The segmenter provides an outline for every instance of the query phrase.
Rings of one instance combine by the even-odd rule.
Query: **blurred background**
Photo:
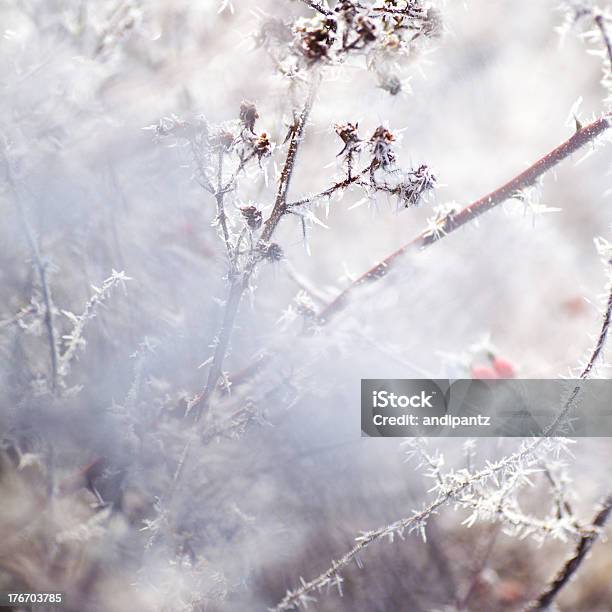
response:
[[[288,21],[313,12],[299,1],[168,1],[6,0],[0,7],[0,132],[2,148],[0,183],[0,431],[5,440],[0,473],[0,589],[64,590],[73,610],[266,610],[300,581],[318,574],[350,547],[357,533],[409,515],[427,499],[427,487],[394,440],[360,439],[360,378],[466,377],[487,348],[509,360],[520,378],[575,376],[599,331],[607,274],[592,239],[610,236],[610,147],[587,147],[544,177],[530,204],[515,201],[503,205],[419,255],[405,258],[385,279],[361,291],[322,332],[304,336],[294,297],[307,286],[329,301],[365,270],[423,230],[438,204],[467,204],[505,182],[573,134],[573,107],[585,123],[605,110],[601,58],[588,51],[601,48],[574,29],[559,35],[566,18],[555,0],[476,0],[438,3],[444,32],[402,61],[402,92],[391,96],[359,62],[329,69],[317,97],[291,187],[290,200],[327,188],[341,172],[334,123],[357,122],[366,135],[383,123],[397,135],[396,152],[402,167],[430,166],[439,182],[430,201],[408,210],[383,197],[367,202],[357,188],[312,209],[323,224],[307,228],[307,246],[298,217],[284,218],[276,236],[286,260],[261,267],[254,290],[243,302],[225,369],[239,380],[266,351],[265,365],[211,407],[210,434],[195,440],[176,491],[174,477],[190,432],[181,421],[187,399],[202,391],[227,292],[225,252],[214,226],[215,200],[197,184],[188,148],[173,145],[145,128],[172,114],[191,122],[202,115],[213,125],[237,119],[242,99],[257,104],[258,126],[281,148],[292,112],[286,84],[254,37],[269,17]],[[538,593],[572,548],[568,543],[522,541],[506,536],[496,524],[460,525],[465,516],[449,508],[431,521],[426,544],[417,539],[372,545],[358,566],[347,568],[343,598],[333,591],[312,606],[318,610],[517,610]],[[48,389],[49,355],[44,322],[44,295],[24,220],[37,244],[50,289],[58,337],[70,333],[72,321],[63,311],[81,314],[93,290],[117,269],[132,279],[114,290],[87,326],[61,395]],[[566,461],[577,512],[589,519],[594,504],[608,489],[610,441],[581,438]],[[558,602],[561,610],[612,611],[612,548],[601,543]],[[268,183],[256,172],[243,181],[232,206],[253,202],[269,211],[282,152],[266,161]],[[478,464],[511,451],[517,442],[490,439],[478,442]],[[460,464],[462,439],[431,442]],[[527,506],[547,497],[544,480],[538,476]],[[65,492],[42,514],[46,492],[58,488]],[[100,508],[93,487],[109,505]]]

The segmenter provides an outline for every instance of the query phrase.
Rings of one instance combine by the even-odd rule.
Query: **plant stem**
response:
[[[604,45],[606,49],[609,64],[608,71],[612,71],[612,42],[609,37],[606,28],[604,19],[602,13],[598,13],[594,15],[594,19],[595,23],[600,31]]]
[[[223,372],[223,366],[231,338],[242,296],[260,259],[254,253],[241,274],[231,274],[231,283],[220,332],[217,341],[211,366],[203,392],[190,403],[188,410],[196,409],[195,417],[198,421],[208,409],[211,396],[216,387]],[[305,104],[292,131],[285,162],[279,178],[277,192],[273,209],[265,223],[259,243],[267,243],[271,238],[281,219],[287,211],[287,195],[294,169],[298,151],[302,141],[303,135],[314,101],[319,82],[319,78],[316,74],[311,83]]]
[[[47,267],[42,257],[36,236],[27,218],[25,209],[13,177],[8,158],[3,151],[6,168],[6,180],[13,194],[13,200],[18,213],[25,237],[31,252],[35,268],[38,273],[45,310],[44,321],[49,347],[51,371],[51,390],[54,394],[57,388],[58,370],[58,359],[57,338],[54,325],[54,321],[51,292],[47,276]]]
[[[320,3],[313,0],[302,0],[302,2],[314,10],[326,16],[330,16],[333,14],[332,11],[326,8]]]
[[[576,131],[571,137],[525,170],[497,189],[466,206],[458,212],[448,214],[443,221],[441,232],[433,232],[429,229],[424,231],[367,271],[344,290],[319,314],[317,322],[321,325],[326,324],[330,318],[345,306],[350,295],[360,286],[384,277],[398,260],[409,252],[418,252],[432,245],[451,233],[512,197],[522,190],[534,184],[541,176],[587,144],[591,142],[610,127],[611,113],[608,114]]]
[[[336,182],[336,183],[323,191],[314,195],[305,197],[287,204],[287,208],[292,208],[310,204],[320,199],[331,196],[338,191],[344,189],[357,182],[365,175],[370,172],[374,163],[374,162],[355,175],[349,174],[346,178],[341,181]]]
[[[224,197],[225,193],[223,189],[222,179],[223,175],[223,168],[224,152],[221,146],[218,153],[217,165],[217,186],[215,192],[215,198],[217,206],[217,218],[222,229],[223,237],[230,265],[230,276],[234,275],[236,266],[235,257],[231,245],[227,223],[227,218],[224,207]]]
[[[547,610],[551,605],[561,590],[569,581],[582,564],[593,545],[599,537],[602,528],[608,520],[612,511],[612,494],[609,494],[604,500],[592,523],[593,530],[582,536],[579,541],[572,556],[566,561],[555,577],[540,596],[533,603],[528,606],[527,610]]]

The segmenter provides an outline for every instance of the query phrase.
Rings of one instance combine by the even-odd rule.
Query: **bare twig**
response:
[[[612,509],[612,493],[606,497],[592,522],[592,529],[581,537],[572,555],[564,564],[555,577],[540,596],[526,609],[531,610],[545,610],[549,608],[561,590],[570,580],[582,564],[593,545],[599,537],[602,529],[608,520]]]
[[[215,192],[215,197],[217,208],[217,219],[222,229],[223,237],[229,261],[231,276],[236,272],[236,258],[232,248],[227,223],[227,218],[224,206],[224,200],[225,192],[223,189],[223,171],[224,151],[222,147],[219,147],[217,162],[217,184]]]
[[[207,411],[210,398],[223,372],[223,365],[228,348],[242,296],[259,261],[256,256],[252,256],[242,273],[233,276],[223,318],[220,332],[218,336],[212,362],[203,392],[192,401],[187,409],[191,412],[195,408],[195,416],[197,420]],[[303,135],[314,101],[319,81],[316,74],[312,82],[303,108],[292,130],[286,158],[279,178],[277,192],[273,209],[265,223],[260,240],[261,245],[267,243],[271,238],[281,219],[287,211],[287,195],[294,169],[298,151],[302,141]]]
[[[6,172],[6,179],[13,195],[13,201],[17,210],[25,237],[32,255],[34,266],[38,274],[45,308],[44,322],[47,333],[50,357],[51,371],[50,379],[52,393],[56,391],[58,374],[58,357],[57,336],[55,330],[51,291],[47,274],[47,266],[42,257],[36,236],[28,220],[21,196],[14,180],[8,157],[3,149]]]
[[[287,208],[292,208],[307,205],[324,198],[329,197],[338,191],[345,189],[351,185],[359,182],[361,178],[370,172],[375,163],[374,161],[356,175],[348,175],[347,178],[337,182],[321,192],[311,196],[308,196],[287,204]]]
[[[599,359],[606,343],[612,318],[612,283],[611,283],[608,297],[603,317],[602,325],[597,340],[595,347],[580,376],[581,379],[586,379]]]
[[[301,143],[305,127],[313,105],[317,90],[320,77],[314,74],[306,102],[295,124],[291,130],[291,135],[286,160],[280,176],[275,203],[272,211],[269,217],[265,222],[261,237],[261,241],[265,243],[269,241],[280,220],[287,210],[287,195],[293,174],[298,151]]]
[[[602,14],[598,12],[599,13],[594,14],[594,19],[595,23],[600,31],[603,43],[606,49],[608,61],[608,72],[612,72],[612,41],[609,36],[607,32],[604,18]]]
[[[36,312],[36,308],[33,304],[29,304],[23,308],[16,314],[6,319],[0,321],[0,329],[3,329],[19,323],[24,318]]]
[[[333,14],[333,12],[325,7],[320,3],[313,0],[302,0],[302,2],[314,10],[326,16],[329,16]]]
[[[329,319],[346,305],[348,299],[358,287],[384,277],[392,267],[404,255],[410,252],[418,252],[432,245],[451,233],[512,197],[522,190],[532,185],[544,174],[585,145],[593,141],[611,126],[609,113],[592,123],[579,129],[567,140],[519,174],[497,189],[454,213],[450,213],[440,220],[438,232],[429,228],[422,232],[412,240],[388,256],[357,279],[336,297],[320,314],[318,318],[319,324],[326,324]]]

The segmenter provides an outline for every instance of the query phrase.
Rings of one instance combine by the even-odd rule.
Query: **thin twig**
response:
[[[195,408],[195,417],[197,421],[207,411],[211,395],[215,389],[223,372],[223,365],[228,348],[242,296],[259,261],[254,255],[241,274],[233,275],[220,331],[216,344],[212,362],[205,387],[202,393],[191,401],[188,408],[189,413]],[[311,112],[319,82],[319,78],[315,75],[311,83],[305,104],[292,131],[285,162],[279,178],[277,192],[274,205],[269,217],[265,222],[260,241],[265,244],[270,240],[281,219],[287,211],[287,195],[294,169],[297,155],[302,139],[305,127]]]
[[[16,314],[6,319],[0,321],[0,329],[3,329],[19,323],[24,318],[36,312],[36,308],[34,305],[30,304],[23,308]]]
[[[531,604],[527,608],[527,610],[547,610],[551,605],[561,590],[570,580],[582,564],[593,545],[599,537],[602,529],[608,520],[612,510],[612,493],[605,498],[592,523],[592,530],[581,537],[572,555],[564,564],[555,577],[540,596]]]
[[[25,237],[32,255],[34,266],[38,274],[45,308],[44,322],[47,334],[50,355],[51,371],[51,390],[54,394],[57,387],[58,369],[58,358],[57,337],[54,326],[54,318],[51,293],[47,275],[47,265],[43,260],[35,233],[28,220],[23,203],[12,174],[9,159],[3,149],[3,154],[6,170],[6,180],[13,194],[13,201],[17,210]]]
[[[583,382],[588,379],[597,362],[600,358],[607,340],[612,316],[612,282],[609,283],[609,293],[605,309],[602,320],[602,324],[594,347],[588,359],[579,376],[578,382],[568,397],[561,411],[550,425],[543,431],[542,436],[548,436],[555,435],[556,430],[575,405],[583,386]]]
[[[302,2],[314,10],[326,16],[332,16],[333,12],[314,0],[302,0]]]
[[[323,191],[311,196],[308,196],[287,204],[287,208],[292,208],[307,205],[325,197],[329,197],[339,190],[345,189],[351,185],[351,184],[358,183],[361,178],[370,172],[375,162],[374,161],[356,175],[348,175],[347,178],[337,182],[333,185]]]
[[[279,180],[278,188],[275,203],[272,211],[269,217],[265,222],[261,237],[261,241],[265,243],[269,241],[280,220],[287,210],[287,196],[294,170],[298,151],[302,140],[304,130],[309,116],[311,112],[320,79],[320,75],[314,75],[309,91],[306,102],[298,118],[296,124],[292,127],[290,141],[287,156]]]
[[[225,193],[223,189],[223,171],[224,151],[220,146],[217,161],[217,184],[215,192],[215,197],[217,208],[217,219],[222,229],[223,237],[230,265],[231,276],[236,272],[236,259],[231,245],[227,221],[227,217],[224,206],[224,199]]]
[[[607,32],[604,18],[601,13],[596,13],[594,16],[594,20],[597,26],[600,31],[602,38],[604,44],[606,49],[608,60],[608,71],[611,72],[612,70],[612,42]]]
[[[319,315],[318,323],[322,325],[328,322],[330,318],[345,306],[350,295],[361,285],[378,280],[386,275],[395,263],[409,252],[418,252],[428,247],[512,197],[522,190],[532,185],[543,175],[585,145],[591,142],[610,127],[610,112],[592,123],[578,130],[567,140],[519,174],[497,189],[475,201],[457,212],[448,214],[440,223],[440,231],[433,231],[429,228],[377,264],[357,279],[337,296]]]
[[[599,359],[604,348],[609,331],[612,318],[612,281],[610,284],[610,288],[602,323],[601,329],[595,347],[580,376],[581,379],[586,379]]]

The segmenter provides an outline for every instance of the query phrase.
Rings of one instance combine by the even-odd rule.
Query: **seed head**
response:
[[[437,179],[428,166],[423,164],[416,169],[409,172],[405,180],[399,188],[398,194],[404,202],[406,207],[415,206],[419,204],[427,192],[433,189]]]
[[[359,147],[359,143],[362,142],[358,134],[358,123],[351,123],[349,122],[345,124],[337,124],[334,126],[337,134],[340,137],[344,144],[344,149],[337,155],[339,156],[349,152],[355,151]]]
[[[270,155],[271,151],[271,143],[268,137],[266,132],[262,132],[254,142],[253,145],[257,156],[259,160]]]
[[[379,126],[370,139],[370,143],[373,153],[375,159],[383,169],[387,169],[395,163],[395,156],[391,147],[395,137],[388,129],[383,126]]]
[[[267,244],[261,244],[258,248],[263,258],[271,262],[277,262],[283,259],[284,254],[280,246],[276,243],[271,243]]]
[[[230,151],[234,143],[235,139],[233,134],[227,130],[222,130],[214,134],[211,138],[211,144],[214,148],[219,149],[225,151]]]
[[[254,231],[260,228],[262,224],[262,215],[261,211],[254,206],[248,206],[240,209],[243,216],[249,228]]]
[[[246,101],[242,101],[240,108],[240,120],[244,126],[249,131],[254,134],[254,129],[256,121],[259,117],[256,107],[253,103]]]
[[[316,62],[326,58],[333,44],[337,27],[335,19],[328,17],[316,17],[312,19],[300,19],[293,28],[296,35],[296,48],[311,62]]]

